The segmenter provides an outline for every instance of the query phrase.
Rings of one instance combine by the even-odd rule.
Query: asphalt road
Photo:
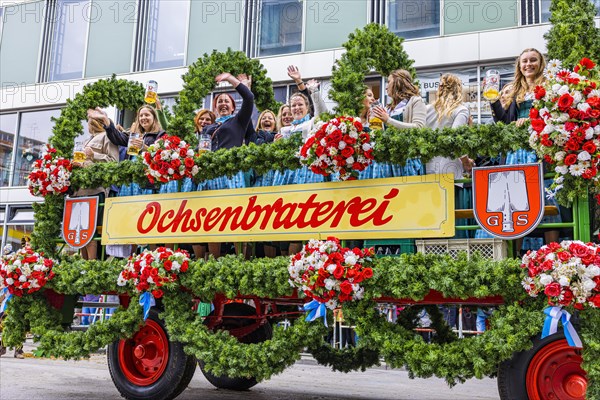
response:
[[[371,369],[365,372],[339,373],[318,365],[312,359],[305,359],[268,381],[259,384],[247,392],[236,392],[216,389],[205,379],[198,368],[188,388],[176,400],[236,400],[241,398],[251,400],[299,400],[303,399],[318,400],[348,400],[352,399],[403,400],[458,400],[499,399],[495,379],[471,380],[464,384],[460,384],[451,389],[440,379],[409,379],[407,371],[386,369],[382,367]],[[121,399],[110,378],[105,355],[93,355],[89,360],[79,361],[68,361],[34,358],[14,359],[10,350],[6,355],[0,358],[0,400],[112,400]]]

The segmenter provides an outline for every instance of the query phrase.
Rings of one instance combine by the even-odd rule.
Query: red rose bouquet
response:
[[[194,150],[190,148],[190,145],[176,136],[165,135],[149,146],[148,151],[143,153],[143,161],[146,171],[145,171],[149,181],[153,184],[157,181],[164,183],[174,180],[179,180],[185,177],[192,177],[198,173],[198,168],[195,164],[194,157]]]
[[[46,283],[54,277],[54,273],[52,269],[54,265],[54,261],[34,251],[29,247],[25,247],[9,255],[3,256],[0,265],[0,278],[2,278],[3,284],[8,290],[12,294],[20,297],[24,294],[30,294],[35,292],[44,287]]]
[[[340,173],[340,180],[352,180],[357,179],[359,172],[365,169],[373,159],[373,151],[374,143],[358,118],[340,116],[327,122],[319,121],[300,149],[299,155],[301,162],[309,167],[314,173],[327,176],[333,173]]]
[[[534,93],[535,97],[534,106],[530,111],[530,144],[543,159],[553,166],[555,174],[553,185],[547,192],[549,196],[557,195],[562,204],[568,204],[576,195],[587,194],[588,187],[592,187],[594,192],[600,192],[600,183],[598,179],[598,170],[600,162],[600,83],[598,67],[590,60],[584,57],[572,72],[561,68],[560,62],[555,60],[550,61],[545,72],[546,82],[543,86],[536,86]]]
[[[130,257],[127,263],[119,275],[117,283],[120,286],[125,286],[129,281],[133,284],[138,293],[146,292],[150,292],[154,298],[161,298],[164,294],[162,288],[167,287],[177,280],[179,274],[187,271],[189,267],[189,254],[183,250],[174,250],[164,247],[159,247],[154,251],[146,250],[139,255]]]
[[[360,284],[363,280],[371,278],[373,274],[371,266],[374,249],[342,248],[337,238],[329,238],[325,241],[310,240],[304,247],[302,251],[292,256],[288,269],[291,285],[300,289],[306,296],[311,298],[333,310],[342,302],[361,299],[365,290]]]
[[[553,243],[543,246],[538,251],[530,251],[522,258],[522,266],[527,274],[522,283],[529,296],[535,297],[541,293],[547,295],[549,306],[572,306],[577,309],[583,309],[586,304],[595,308],[600,307],[600,249],[596,244],[577,241],[564,241],[559,244]]]
[[[56,156],[56,149],[48,145],[45,151],[42,155],[42,158],[37,160],[33,164],[33,168],[28,177],[28,187],[31,194],[35,196],[42,196],[65,193],[70,187],[70,179],[72,168],[71,160]]]

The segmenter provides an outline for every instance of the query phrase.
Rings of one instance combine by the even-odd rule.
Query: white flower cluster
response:
[[[598,307],[598,304],[591,301],[592,296],[600,292],[597,288],[600,284],[593,279],[600,276],[600,267],[596,261],[597,246],[591,243],[587,244],[580,241],[562,241],[558,247],[556,244],[543,246],[537,251],[530,252],[522,258],[523,266],[529,270],[529,276],[525,277],[522,282],[523,287],[534,297],[540,292],[544,292],[549,285],[554,285],[554,289],[559,295],[553,296],[546,291],[546,294],[566,303],[587,304],[593,307]]]

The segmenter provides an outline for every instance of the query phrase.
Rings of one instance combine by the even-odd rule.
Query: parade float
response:
[[[411,68],[411,63],[394,35],[373,24],[351,36],[344,55],[334,69],[332,98],[338,102],[339,117],[327,116],[313,133],[323,137],[303,142],[299,135],[264,146],[253,145],[190,156],[193,160],[178,177],[199,182],[248,170],[260,175],[272,170],[299,169],[303,162],[315,173],[327,175],[336,172],[349,179],[314,184],[116,197],[105,200],[103,226],[64,224],[75,207],[63,189],[119,185],[167,181],[142,156],[136,161],[97,164],[87,169],[72,168],[68,161],[88,108],[111,106],[133,110],[143,103],[144,91],[140,84],[113,78],[89,84],[65,106],[54,127],[47,154],[31,174],[31,189],[45,201],[35,205],[36,217],[32,249],[3,259],[1,276],[10,294],[2,339],[5,345],[18,346],[30,331],[37,343],[37,355],[81,359],[106,346],[110,374],[119,392],[128,399],[173,399],[185,390],[197,367],[215,387],[245,390],[294,364],[306,350],[321,364],[343,372],[362,370],[384,362],[392,368],[406,368],[413,377],[441,377],[451,386],[471,378],[497,377],[501,399],[600,399],[600,249],[590,241],[590,203],[597,191],[600,138],[598,92],[597,67],[584,61],[573,74],[557,73],[554,78],[572,80],[539,94],[530,129],[500,124],[437,130],[425,129],[370,131],[353,118],[362,98],[364,75],[372,69],[384,75],[397,68]],[[491,157],[531,145],[546,162],[557,166],[553,189],[562,203],[573,209],[573,220],[561,226],[572,229],[572,240],[551,244],[520,259],[501,255],[489,259],[478,253],[476,238],[454,254],[406,254],[380,257],[370,248],[346,248],[347,239],[444,238],[449,247],[457,230],[475,229],[479,226],[455,226],[455,220],[466,215],[489,221],[488,229],[504,225],[504,213],[518,225],[527,218],[526,235],[544,214],[557,211],[544,206],[541,165],[479,170],[485,188],[491,173],[524,173],[528,186],[527,211],[516,198],[510,212],[497,208],[456,209],[454,201],[455,180],[452,174],[361,180],[351,179],[372,160],[403,165],[411,157],[426,161],[436,155],[454,158],[467,154]],[[168,132],[194,149],[193,114],[213,87],[214,76],[223,71],[252,74],[257,108],[276,108],[270,81],[260,63],[236,52],[208,54],[189,67]],[[306,242],[300,253],[287,257],[245,259],[239,255],[193,261],[185,250],[160,246],[165,243],[250,242],[297,239]],[[86,331],[70,330],[75,300],[81,294],[118,293],[120,306],[111,318],[91,325]],[[73,246],[75,236],[88,238],[100,230],[102,245],[159,244],[127,259],[83,260],[79,255],[67,255],[62,237]],[[486,331],[465,338],[449,329],[437,305],[495,307]],[[323,165],[317,161],[318,146],[331,145],[330,134],[362,141],[353,151],[362,152],[361,163],[336,162],[335,156]],[[360,338],[356,346],[338,350],[325,341],[334,310],[339,307]],[[429,341],[417,332],[418,315],[425,308],[431,320]],[[395,323],[380,312],[381,305],[393,305],[403,309]],[[200,316],[195,307],[200,302],[213,304],[209,316]],[[565,147],[577,135],[577,147]],[[162,143],[164,149],[181,143]]]

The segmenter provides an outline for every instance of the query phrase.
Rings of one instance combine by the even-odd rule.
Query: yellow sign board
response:
[[[156,243],[182,243],[240,241],[276,241],[322,239],[332,235],[342,239],[450,237],[454,235],[454,186],[452,174],[446,174],[337,182],[236,189],[108,198],[105,205],[101,244]]]

